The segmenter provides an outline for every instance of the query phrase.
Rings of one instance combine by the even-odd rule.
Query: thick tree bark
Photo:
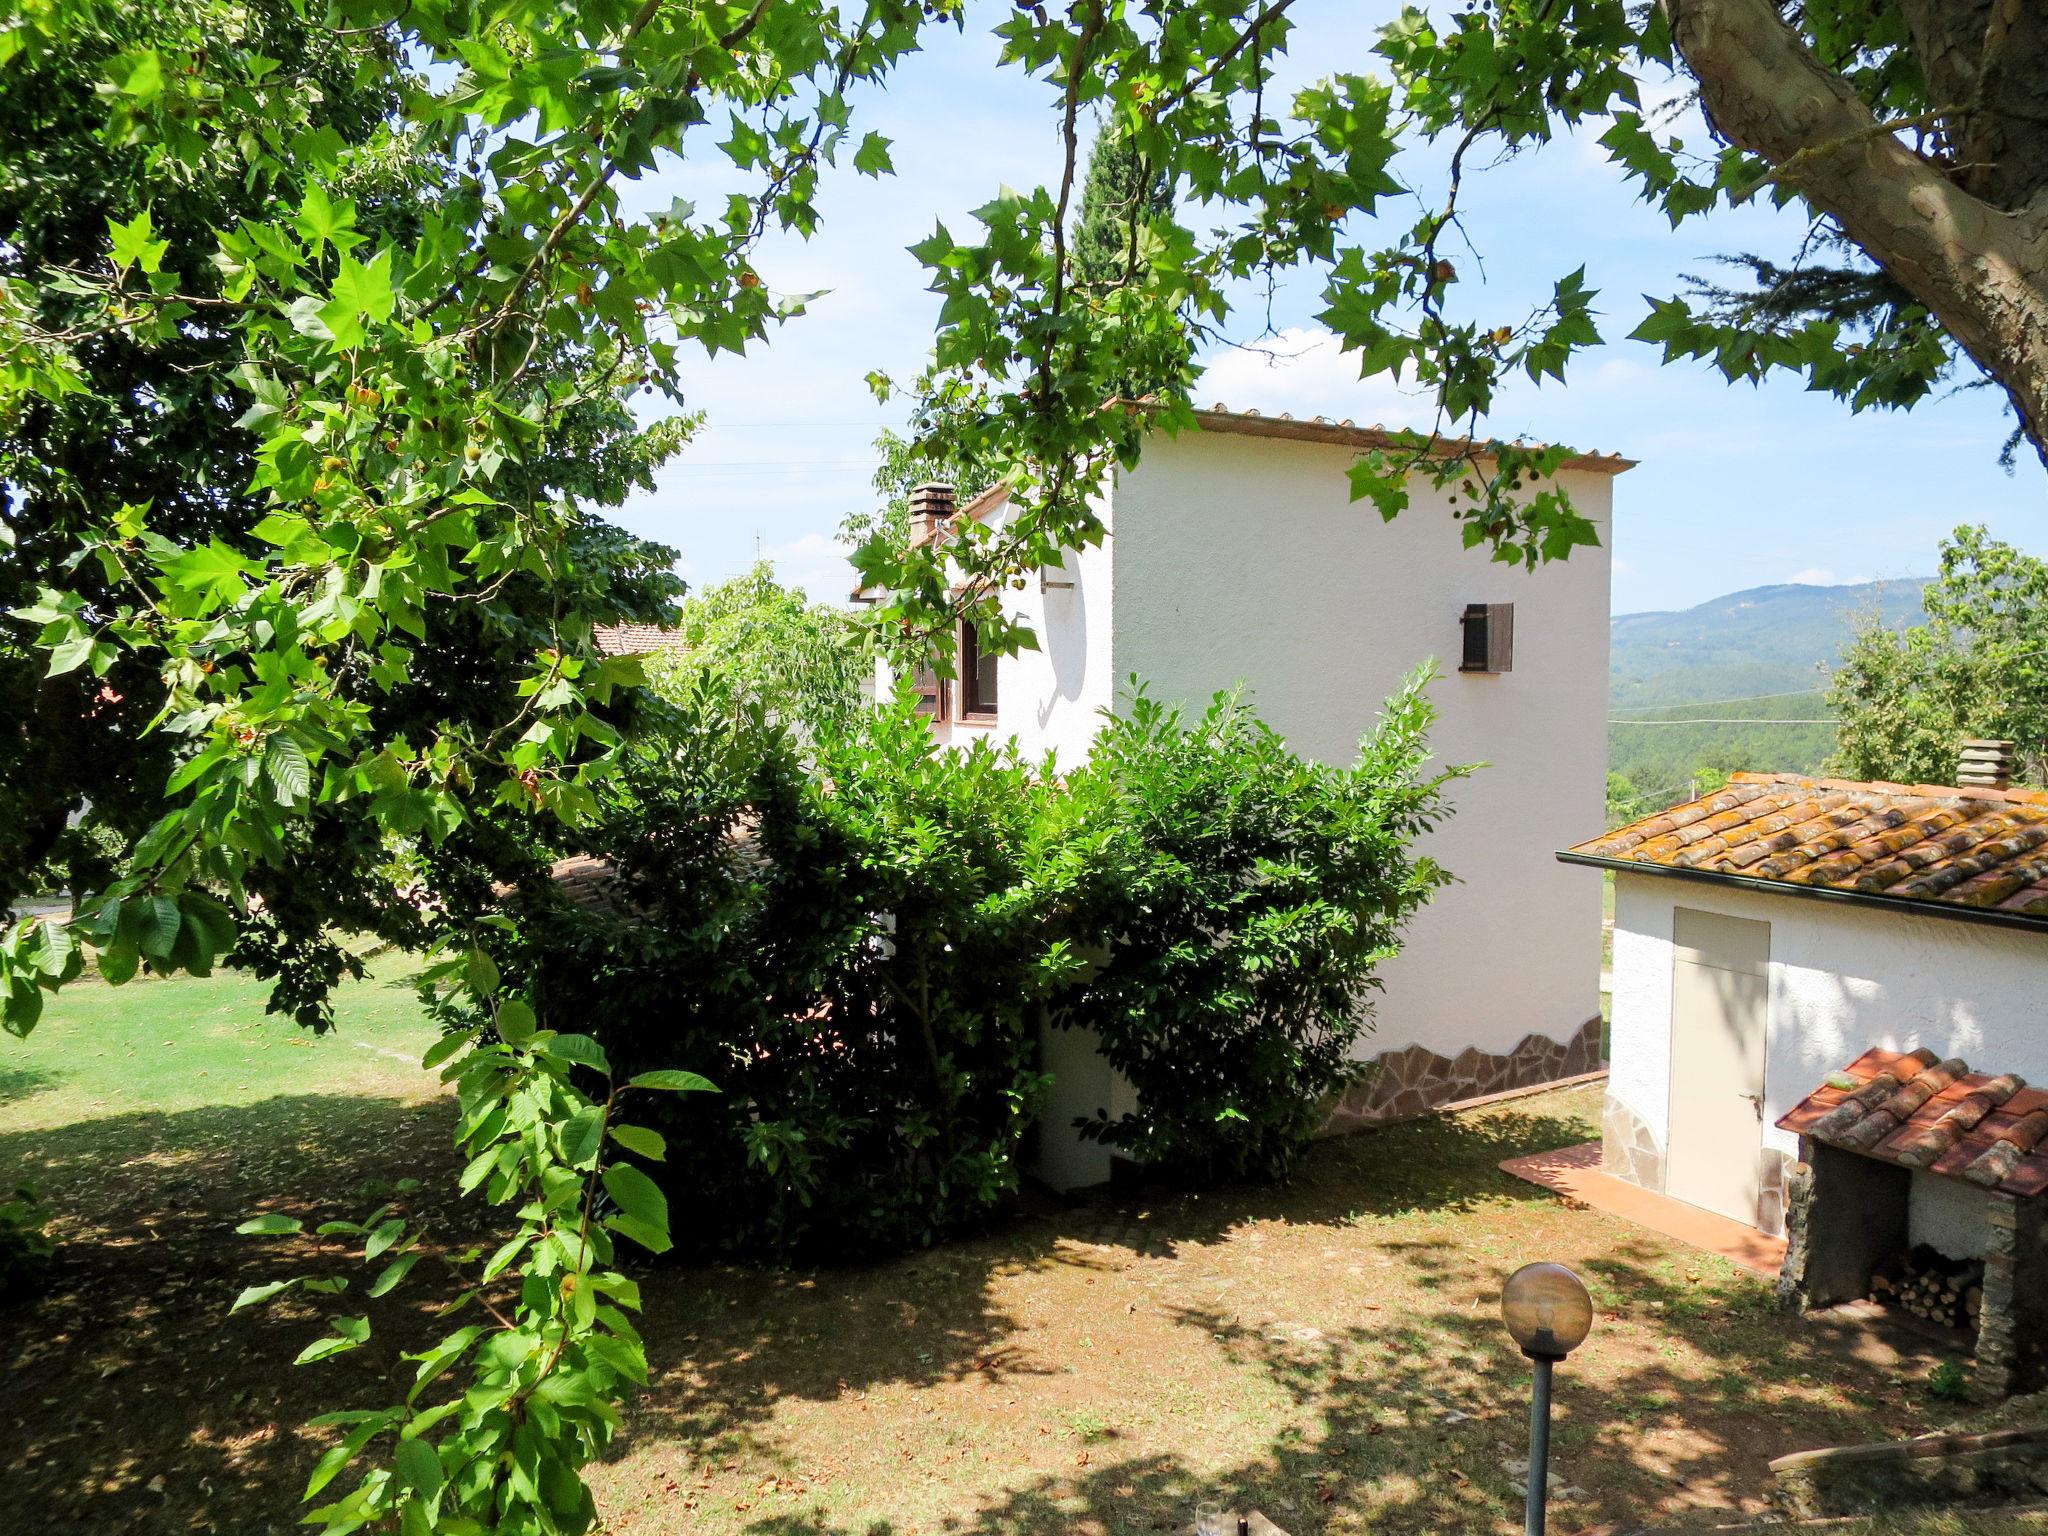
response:
[[[1935,71],[1949,88],[1979,93],[1960,136],[1965,143],[2003,146],[2012,163],[1989,174],[1967,162],[1957,168],[1961,180],[2019,199],[2007,208],[1964,188],[1943,168],[1880,129],[1872,113],[1847,82],[1814,58],[1771,0],[1661,0],[1679,52],[1700,85],[1703,103],[1718,131],[1735,144],[1785,169],[1787,178],[1936,318],[1962,348],[2005,388],[2019,414],[2022,431],[2048,466],[2048,193],[2031,176],[2035,157],[2013,142],[2018,135],[2038,150],[2048,133],[2041,121],[1988,112],[1980,103],[1988,93],[2002,101],[2014,51],[2030,52],[2038,26],[2012,17],[2010,4],[1957,5],[1984,27],[1981,47],[1965,69],[1961,38],[1945,30],[1935,51],[1949,61]]]
[[[1923,70],[1930,105],[1944,112],[1944,134],[1959,185],[1999,208],[2015,211],[2048,190],[2048,120],[2043,117],[2043,81],[2048,78],[2048,9],[2034,0],[1899,0],[1915,59]]]

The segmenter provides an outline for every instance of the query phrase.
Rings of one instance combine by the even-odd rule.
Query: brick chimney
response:
[[[956,510],[956,495],[954,485],[942,482],[927,482],[913,487],[908,494],[910,540],[913,547],[929,544],[934,540],[940,527],[952,519]]]
[[[1960,742],[1957,784],[1962,787],[2005,789],[2009,786],[2013,774],[2014,744],[2011,740],[1973,739]]]

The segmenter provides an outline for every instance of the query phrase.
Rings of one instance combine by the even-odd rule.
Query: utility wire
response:
[[[1749,719],[1737,717],[1700,717],[1691,719],[1657,720],[1610,718],[1607,723],[1611,725],[1644,726],[1678,726],[1703,724],[1784,726],[1789,725],[1837,725],[1842,723],[1839,719],[1829,718],[1771,719]]]
[[[1708,700],[1693,700],[1655,705],[1620,706],[1634,712],[1700,707],[1712,707],[1786,697],[1797,697],[1821,693],[1823,689],[1817,688],[1790,690],[1775,693]]]

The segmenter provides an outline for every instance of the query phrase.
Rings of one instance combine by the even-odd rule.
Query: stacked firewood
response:
[[[1975,1330],[1981,1311],[1984,1267],[1981,1261],[1952,1259],[1923,1243],[1882,1263],[1871,1277],[1871,1298],[1895,1306],[1914,1316],[1945,1326]]]

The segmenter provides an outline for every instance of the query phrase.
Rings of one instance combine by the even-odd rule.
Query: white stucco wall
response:
[[[1616,873],[1607,1097],[1629,1109],[1642,1123],[1660,1152],[1669,1146],[1669,1084],[1672,1002],[1674,897],[1682,890],[1689,898],[1705,888],[1655,878]],[[1597,884],[1599,876],[1595,870],[1581,869],[1584,878]]]
[[[1553,852],[1583,838],[1604,816],[1612,475],[1572,471],[1562,481],[1604,541],[1531,573],[1465,548],[1446,498],[1422,485],[1393,524],[1348,496],[1352,448],[1233,434],[1154,437],[1137,469],[1120,475],[1100,511],[1109,537],[1007,597],[1008,609],[1038,632],[1040,649],[1003,661],[996,734],[1014,734],[1027,754],[1077,761],[1135,673],[1159,699],[1201,709],[1216,691],[1243,683],[1256,710],[1300,752],[1349,763],[1387,696],[1426,658],[1438,661],[1436,761],[1488,765],[1449,789],[1455,813],[1426,846],[1458,878],[1411,926],[1403,953],[1384,969],[1375,1030],[1358,1044],[1361,1057],[1416,1044],[1450,1057],[1470,1047],[1505,1054],[1532,1033],[1563,1042],[1599,1011],[1600,884],[1585,871],[1558,865]],[[1501,676],[1457,672],[1466,604],[1515,603],[1514,670]],[[1043,1121],[1040,1171],[1061,1185],[1107,1174],[1103,1149],[1066,1146],[1060,1128],[1074,1110],[1062,1097]],[[1049,1044],[1086,1105],[1127,1092],[1067,1041]],[[987,725],[940,724],[936,739],[956,743],[988,735]]]
[[[1113,538],[1097,546],[1068,553],[1063,566],[1042,571],[1011,597],[1009,609],[1038,635],[1038,647],[1001,661],[998,703],[998,732],[1013,734],[1026,754],[1035,759],[1052,752],[1061,764],[1073,765],[1084,759],[1099,725],[1101,711],[1111,706],[1117,690],[1111,664],[1111,623],[1115,552]]]
[[[1679,906],[1771,923],[1763,1146],[1796,1154],[1797,1138],[1774,1123],[1832,1073],[1873,1047],[1904,1051],[1926,1047],[1943,1058],[1962,1057],[1976,1070],[2017,1073],[2033,1083],[2048,1082],[2048,935],[1852,904],[1721,888],[1702,882],[1621,872],[1617,874],[1610,1092],[1648,1127],[1660,1148],[1668,1148],[1673,909]]]
[[[1951,1177],[1916,1169],[1909,1179],[1908,1241],[1926,1243],[1952,1259],[1983,1258],[1989,1234],[1987,1215],[1992,1192]]]
[[[1349,448],[1238,435],[1192,433],[1154,441],[1112,494],[1115,611],[1110,660],[1117,685],[1136,672],[1159,698],[1200,706],[1218,689],[1246,682],[1254,708],[1298,750],[1328,761],[1350,761],[1385,697],[1425,658],[1436,657],[1442,672],[1431,693],[1442,715],[1432,738],[1440,762],[1490,764],[1450,790],[1456,813],[1427,846],[1459,878],[1413,923],[1403,953],[1387,967],[1376,1031],[1359,1044],[1363,1056],[1416,1043],[1450,1056],[1469,1046],[1504,1053],[1532,1032],[1563,1040],[1599,1010],[1600,882],[1552,857],[1600,825],[1604,814],[1610,553],[1604,544],[1531,572],[1491,560],[1484,549],[1466,550],[1444,497],[1422,485],[1392,524],[1348,495]],[[1458,674],[1463,610],[1469,602],[1515,603],[1514,671],[1505,675]],[[1610,525],[1612,476],[1571,471],[1563,483],[1605,537]]]

